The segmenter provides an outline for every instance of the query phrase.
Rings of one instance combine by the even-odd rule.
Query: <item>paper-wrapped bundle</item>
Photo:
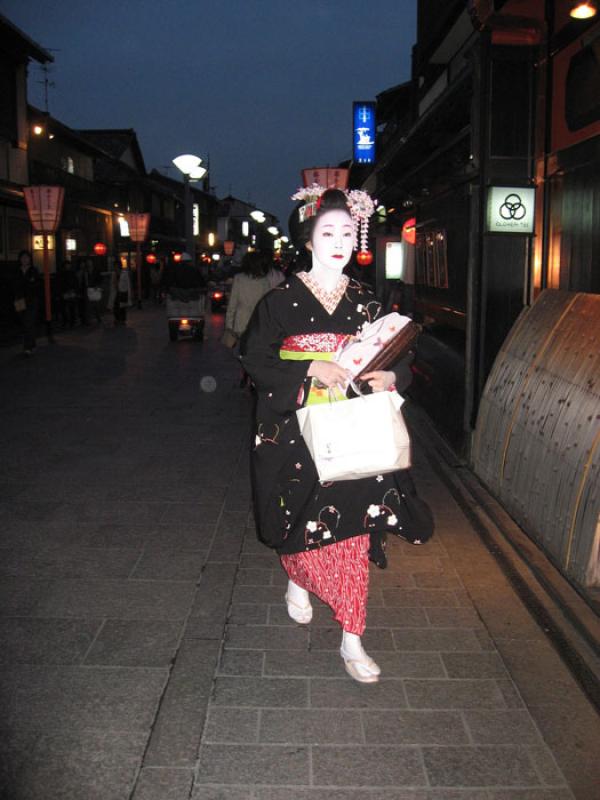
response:
[[[360,386],[361,376],[375,370],[385,370],[389,369],[408,353],[415,341],[420,331],[420,326],[415,323],[408,317],[392,312],[371,323],[364,325],[360,334],[349,341],[337,352],[334,360],[350,372],[355,382]]]

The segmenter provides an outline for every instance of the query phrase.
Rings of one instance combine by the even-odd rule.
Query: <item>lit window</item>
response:
[[[74,162],[72,156],[63,156],[61,159],[61,166],[63,170],[71,174],[74,174]]]

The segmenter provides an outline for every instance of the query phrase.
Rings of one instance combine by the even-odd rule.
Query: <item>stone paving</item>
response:
[[[108,324],[59,336],[55,346],[41,344],[34,359],[24,360],[16,348],[0,351],[3,460],[0,464],[0,797],[4,800],[459,800],[591,800],[598,796],[600,727],[597,716],[432,467],[430,454],[417,436],[414,476],[436,515],[437,536],[422,549],[391,541],[388,570],[372,569],[366,647],[383,669],[383,680],[374,686],[357,685],[344,673],[338,651],[340,635],[327,608],[317,605],[311,626],[297,626],[287,616],[283,600],[285,577],[274,554],[256,542],[246,466],[251,396],[238,388],[237,365],[218,343],[223,316],[212,316],[206,343],[169,343],[162,309],[130,313],[129,327],[114,329]]]

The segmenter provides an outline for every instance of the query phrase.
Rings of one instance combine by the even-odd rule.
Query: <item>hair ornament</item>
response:
[[[353,249],[357,249],[360,242],[360,251],[365,253],[368,249],[368,232],[369,220],[375,211],[376,203],[366,191],[358,189],[342,190],[345,195],[355,234],[355,245]],[[313,182],[310,186],[300,188],[290,199],[304,202],[299,209],[299,219],[301,223],[315,215],[321,204],[321,197],[327,188]]]

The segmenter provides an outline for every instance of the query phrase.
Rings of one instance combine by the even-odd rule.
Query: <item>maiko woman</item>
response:
[[[361,637],[365,629],[370,555],[378,564],[385,561],[381,544],[387,530],[416,544],[425,542],[433,531],[428,507],[417,498],[408,470],[357,480],[321,484],[297,422],[295,411],[346,385],[349,375],[331,359],[341,342],[379,314],[380,306],[368,289],[343,273],[357,243],[359,223],[365,226],[374,204],[364,191],[343,192],[312,187],[314,198],[305,189],[295,237],[312,256],[312,269],[290,277],[260,300],[241,344],[241,360],[257,389],[256,429],[251,461],[255,516],[261,541],[276,549],[289,578],[286,599],[288,613],[297,623],[306,624],[313,618],[309,592],[330,606],[343,632],[340,652],[349,675],[361,683],[378,682],[381,669],[362,647]],[[394,385],[402,392],[410,382],[410,370],[405,360],[389,371],[376,371],[364,376],[373,391],[386,391]]]

